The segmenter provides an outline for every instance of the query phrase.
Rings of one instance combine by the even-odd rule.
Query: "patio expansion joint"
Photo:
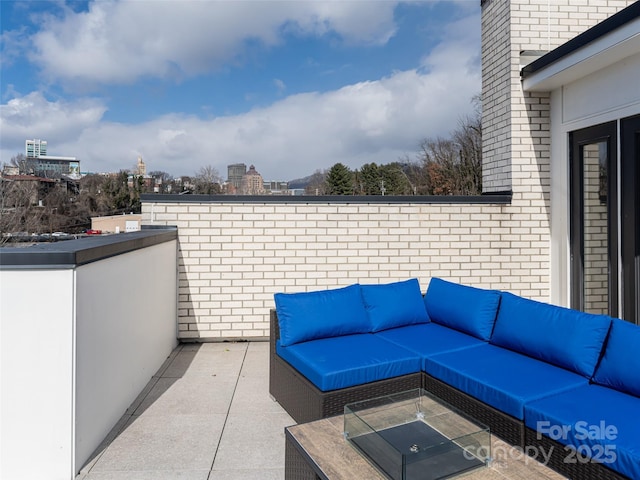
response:
[[[212,472],[214,468],[215,463],[226,428],[233,402],[242,373],[249,348],[248,349],[248,342],[245,347],[239,372],[234,384],[232,396],[226,411],[224,421],[216,447],[210,467],[210,472]]]

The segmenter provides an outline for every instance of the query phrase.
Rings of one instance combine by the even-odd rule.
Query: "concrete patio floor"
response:
[[[82,470],[75,480],[284,480],[285,446],[284,428],[296,423],[268,394],[269,362],[269,342],[264,342],[181,344],[174,350]],[[511,480],[559,480],[563,477],[501,442],[493,467],[476,473],[472,478]]]
[[[269,342],[246,342],[241,343],[220,343],[182,344],[177,347],[80,473],[75,480],[255,480],[284,480],[284,427],[296,423],[268,394],[269,365],[268,354]]]

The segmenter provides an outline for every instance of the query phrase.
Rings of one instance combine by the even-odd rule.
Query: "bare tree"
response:
[[[474,117],[468,117],[461,120],[459,126],[453,133],[453,139],[459,150],[459,161],[457,175],[458,184],[457,189],[464,194],[480,194],[482,191],[482,140],[481,119],[478,114]]]
[[[421,144],[421,151],[419,155],[419,167],[416,172],[416,178],[419,179],[420,191],[433,195],[479,195],[482,191],[482,166],[481,121],[479,111],[473,116],[466,117],[461,119],[458,126],[451,134],[449,138],[438,137],[425,139]]]
[[[200,168],[193,180],[194,186],[194,194],[219,194],[221,191],[221,185],[222,179],[217,169],[210,165]]]
[[[17,168],[20,175],[30,175],[35,173],[35,159],[31,159],[26,157],[23,153],[18,153],[10,159],[9,166]]]
[[[38,206],[39,201],[39,197],[42,192],[38,180],[29,181],[23,180],[17,180],[4,177],[0,177],[0,242],[4,242],[8,239],[7,234],[19,232],[34,233],[39,231],[44,213],[44,209]]]

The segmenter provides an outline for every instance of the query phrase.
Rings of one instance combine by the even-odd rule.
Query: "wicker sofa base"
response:
[[[421,373],[416,373],[327,392],[322,392],[280,357],[274,354],[271,358],[269,387],[271,396],[287,411],[297,423],[303,423],[328,417],[343,413],[346,404],[421,387]]]
[[[603,464],[590,459],[574,451],[568,450],[568,447],[546,436],[542,435],[538,439],[538,434],[535,430],[525,427],[525,452],[532,457],[539,461],[544,461],[548,456],[547,466],[567,477],[572,479],[589,480],[628,480],[628,477],[622,475],[610,469]]]
[[[522,421],[510,416],[439,380],[423,372],[423,388],[449,404],[462,411],[473,418],[490,427],[491,433],[501,438],[508,443],[517,446],[523,447],[525,444],[524,425]]]

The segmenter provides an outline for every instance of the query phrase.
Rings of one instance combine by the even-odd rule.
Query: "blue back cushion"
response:
[[[417,278],[404,281],[386,284],[361,286],[363,299],[368,314],[372,333],[387,329],[396,327],[430,322]]]
[[[369,321],[362,297],[360,285],[356,284],[347,287],[322,291],[286,294],[277,292],[274,296],[280,331],[280,343],[283,347],[310,340],[357,333],[369,333]]]
[[[600,364],[595,373],[594,378],[595,383],[640,397],[640,327],[623,320],[613,319],[611,329],[604,354]]]
[[[454,283],[437,278],[432,278],[424,299],[429,317],[432,321],[469,334],[486,341],[490,339],[500,300],[500,292],[493,290],[486,290]]]
[[[492,344],[504,347],[575,372],[588,378],[592,376],[602,350],[612,319],[608,316],[591,314],[526,299],[509,293],[503,293],[500,308],[491,340]]]

